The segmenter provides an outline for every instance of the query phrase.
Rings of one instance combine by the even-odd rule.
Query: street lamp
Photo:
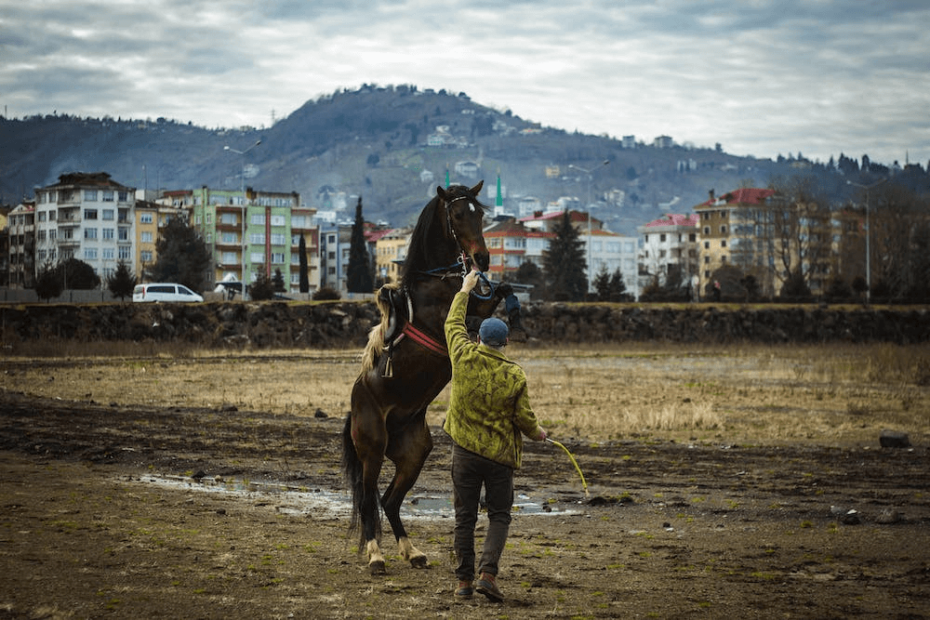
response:
[[[241,293],[243,300],[245,299],[246,287],[246,256],[248,247],[246,233],[247,205],[244,189],[244,174],[245,164],[243,160],[240,172],[240,189],[242,204],[242,217],[241,226],[242,230],[241,237],[242,246],[241,267],[241,283],[242,289]],[[229,146],[224,146],[224,150],[232,152],[243,156],[257,146],[261,144],[261,138],[244,150],[240,151]]]
[[[866,300],[870,304],[871,286],[870,253],[870,220],[869,197],[869,191],[887,180],[884,178],[870,185],[863,185],[847,180],[847,184],[864,190],[866,198],[865,200],[866,216],[866,285],[867,283]]]
[[[569,163],[569,168],[575,169],[587,175],[587,194],[586,201],[587,223],[586,259],[587,265],[588,292],[591,292],[593,279],[591,260],[591,213],[590,209],[591,197],[591,186],[593,178],[593,172],[609,164],[611,160],[604,160],[599,164],[590,169],[586,169]]]

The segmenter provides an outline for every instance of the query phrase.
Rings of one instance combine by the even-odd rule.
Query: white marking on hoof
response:
[[[403,558],[409,561],[414,568],[426,568],[428,563],[426,555],[413,546],[408,537],[403,537],[398,540],[399,549]]]

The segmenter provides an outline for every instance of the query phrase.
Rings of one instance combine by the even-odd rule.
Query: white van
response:
[[[133,292],[133,302],[202,302],[204,298],[183,285],[172,283],[148,283],[136,285]]]

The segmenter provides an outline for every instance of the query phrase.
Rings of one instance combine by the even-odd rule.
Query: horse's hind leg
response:
[[[352,406],[353,412],[351,432],[355,450],[360,464],[359,483],[355,491],[359,496],[356,500],[356,506],[361,524],[361,539],[368,557],[368,565],[372,575],[383,574],[385,570],[385,561],[379,545],[380,531],[380,513],[378,503],[378,481],[383,462],[387,441],[387,434],[380,411],[377,407],[361,394],[353,393]]]
[[[395,464],[395,475],[382,497],[382,507],[397,541],[400,553],[405,560],[409,561],[414,568],[427,568],[427,556],[412,545],[400,518],[400,507],[407,494],[416,481],[433,446],[431,435],[425,421],[425,410],[419,414],[421,421],[410,424],[397,434],[390,437],[387,455]]]

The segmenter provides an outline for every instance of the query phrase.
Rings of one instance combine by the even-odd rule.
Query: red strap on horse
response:
[[[448,357],[448,352],[446,347],[432,338],[427,334],[414,326],[408,322],[402,329],[402,334],[410,338],[415,342],[432,352],[444,357]]]

